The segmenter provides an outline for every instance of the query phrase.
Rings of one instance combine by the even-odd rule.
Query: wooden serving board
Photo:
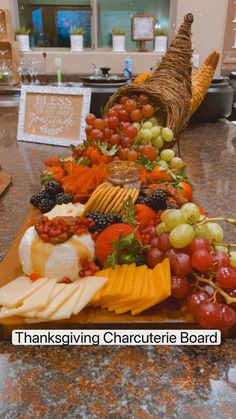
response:
[[[13,317],[8,319],[0,320],[0,339],[10,339],[12,330],[17,329],[101,329],[172,329],[198,329],[199,327],[194,322],[192,316],[179,304],[170,299],[166,302],[158,305],[146,311],[142,314],[135,316],[128,314],[118,315],[108,312],[108,310],[91,307],[87,307],[80,313],[76,316],[72,316],[70,319],[43,323],[29,324],[25,323],[23,318],[17,317]],[[0,287],[9,282],[18,276],[22,275],[22,269],[19,261],[18,250],[20,241],[25,231],[29,226],[28,219],[37,217],[39,213],[35,210],[31,210],[27,218],[23,224],[3,261],[0,265]]]
[[[1,171],[0,176],[0,197],[6,189],[10,184],[12,179],[10,175],[6,173],[2,173]]]

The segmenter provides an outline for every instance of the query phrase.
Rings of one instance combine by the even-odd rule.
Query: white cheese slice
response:
[[[77,283],[74,283],[70,284],[57,284],[56,287],[62,286],[65,285],[64,289],[54,298],[50,299],[49,303],[45,309],[36,313],[36,317],[41,317],[39,318],[45,319],[49,317],[66,302],[77,289]]]
[[[8,308],[3,308],[0,312],[0,319],[6,318],[12,316],[18,315],[19,316],[25,316],[26,313],[33,310],[40,310],[46,307],[53,290],[57,282],[56,278],[48,279],[48,281],[31,295],[25,299],[19,307],[10,309]]]
[[[29,277],[21,276],[12,281],[1,288],[0,289],[0,306],[9,307],[15,307],[28,297],[45,284],[48,280],[48,278],[40,278],[33,282]]]
[[[60,293],[65,289],[66,285],[67,284],[59,283],[58,285],[57,283],[53,290],[51,294],[49,299],[48,304],[50,304],[53,299]],[[36,315],[39,310],[31,310],[33,311],[29,311],[26,313],[24,314],[28,317],[32,317],[31,318],[36,316]]]
[[[84,280],[80,280],[76,282],[77,286],[77,290],[61,307],[50,316],[48,320],[57,320],[66,319],[70,318],[73,312],[73,310],[78,301],[79,300],[85,285],[83,281]]]
[[[58,216],[65,217],[69,216],[73,217],[77,217],[82,215],[84,209],[84,205],[81,204],[75,205],[71,203],[67,203],[69,204],[65,204],[57,205],[50,211],[44,214],[45,215],[50,219],[50,220]]]
[[[77,315],[89,302],[93,297],[104,285],[107,281],[109,279],[105,277],[101,277],[91,276],[92,277],[87,277],[80,280],[80,281],[84,281],[84,287],[81,295],[78,301],[73,310],[73,314]]]

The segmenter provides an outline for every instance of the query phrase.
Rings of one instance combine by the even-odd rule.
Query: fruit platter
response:
[[[141,88],[142,82],[137,89],[121,87],[105,108],[103,119],[91,114],[86,115],[86,141],[77,146],[71,146],[66,159],[56,155],[44,161],[44,169],[39,178],[39,191],[30,198],[32,209],[7,256],[0,267],[0,323],[4,331],[19,327],[41,327],[45,323],[50,327],[95,327],[111,325],[154,327],[165,328],[170,327],[217,328],[227,334],[232,331],[236,321],[236,245],[225,241],[223,228],[224,224],[236,226],[236,218],[215,217],[194,201],[193,186],[188,182],[186,163],[172,148],[181,129],[167,117],[163,117],[168,108],[163,108],[149,89]],[[189,15],[184,24],[190,27],[192,20]],[[182,29],[185,39],[189,40],[189,31]],[[172,48],[176,51],[177,35]],[[182,129],[187,119],[182,117]],[[209,61],[203,65],[210,67]]]

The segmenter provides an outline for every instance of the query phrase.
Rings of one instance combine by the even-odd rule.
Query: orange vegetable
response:
[[[157,165],[158,166],[155,166],[153,170],[149,173],[149,177],[154,180],[160,180],[167,181],[171,181],[172,179],[169,173],[161,167]]]
[[[54,156],[44,161],[44,164],[49,167],[57,166],[61,166],[61,164],[62,164],[60,160],[57,156]]]
[[[97,147],[89,146],[84,152],[83,154],[90,159],[91,163],[92,166],[100,164],[102,162],[107,164],[108,163],[112,160],[112,158],[100,152]]]
[[[63,178],[62,182],[64,190],[68,193],[72,193],[75,202],[86,202],[92,193],[96,188],[99,184],[103,183],[107,175],[106,166],[103,162],[98,165],[94,165],[90,168],[85,166],[80,165],[76,165],[77,167],[72,168],[72,172]]]
[[[136,204],[134,206],[136,213],[135,217],[138,223],[139,223],[139,227],[142,229],[148,227],[152,221],[155,221],[156,217],[156,212],[146,205],[144,204]]]
[[[147,180],[147,178],[150,178],[150,172],[148,172],[142,165],[140,168],[141,184],[144,185],[148,183]]]
[[[47,171],[48,174],[52,174],[55,181],[61,183],[62,179],[66,176],[66,173],[61,166],[51,166],[53,167],[49,167]]]
[[[193,190],[191,185],[187,182],[181,181],[178,186],[180,191],[182,194],[188,201],[192,201],[193,195]]]
[[[63,167],[66,172],[66,173],[71,174],[78,166],[77,164],[72,161],[68,160],[69,161],[65,161],[63,164]]]

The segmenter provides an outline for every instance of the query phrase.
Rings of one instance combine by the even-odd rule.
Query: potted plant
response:
[[[82,28],[72,28],[69,33],[70,33],[71,51],[78,52],[83,51],[83,35],[85,34],[85,30]]]
[[[112,31],[112,38],[113,52],[125,52],[125,32],[123,29],[115,28]]]
[[[24,26],[17,30],[16,33],[16,38],[18,45],[18,47],[19,51],[24,52],[30,51],[29,36],[29,35],[31,31],[30,29]]]
[[[166,52],[167,48],[167,39],[168,31],[165,29],[164,29],[159,28],[155,29],[155,43],[154,52],[162,53]]]

